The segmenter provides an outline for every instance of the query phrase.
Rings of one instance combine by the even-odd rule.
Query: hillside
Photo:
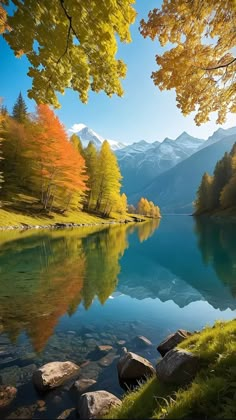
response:
[[[155,178],[153,181],[137,194],[134,194],[129,197],[129,201],[135,203],[141,195],[147,197],[147,199],[156,201],[164,213],[193,213],[193,202],[195,199],[196,191],[200,183],[203,173],[207,171],[211,174],[213,171],[216,163],[223,155],[226,151],[229,152],[236,140],[236,135],[234,134],[223,138],[215,143],[198,151],[188,158],[181,162],[171,169]]]
[[[146,418],[167,419],[205,418],[209,419],[216,418],[235,418],[236,414],[235,395],[235,382],[236,344],[236,320],[226,322],[219,322],[215,324],[213,328],[206,328],[183,341],[178,347],[191,352],[200,357],[200,370],[193,381],[188,385],[182,388],[172,384],[167,384],[161,383],[155,375],[143,385],[133,392],[126,394],[120,407],[112,409],[105,418],[114,419],[142,419]]]

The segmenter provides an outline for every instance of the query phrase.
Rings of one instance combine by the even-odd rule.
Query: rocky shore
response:
[[[156,368],[148,359],[133,351],[149,355],[149,350],[153,345],[149,339],[143,336],[136,336],[131,341],[125,340],[117,340],[115,347],[111,345],[105,334],[101,344],[94,340],[94,334],[86,333],[86,339],[91,347],[88,360],[79,365],[70,360],[52,361],[37,367],[34,363],[28,371],[29,382],[34,390],[37,400],[27,411],[27,407],[19,407],[14,409],[14,401],[20,391],[12,384],[3,382],[0,388],[0,414],[7,419],[16,418],[32,418],[32,413],[36,411],[40,418],[48,418],[44,415],[53,415],[47,406],[50,399],[63,405],[63,400],[69,399],[74,401],[74,405],[64,410],[52,418],[63,419],[95,419],[107,415],[112,407],[119,407],[122,403],[120,397],[124,391],[135,389],[145,382],[148,378],[156,376],[164,383],[176,383],[182,386],[193,379],[199,368],[199,358],[187,351],[175,347],[192,334],[188,331],[179,330],[165,338],[163,342],[158,345],[157,349],[161,356],[157,363]],[[98,384],[102,369],[109,366],[117,372],[117,379],[121,388],[121,392],[114,395],[106,389],[100,389]],[[0,351],[0,359],[7,355]],[[73,337],[73,330],[69,333]],[[97,373],[93,375],[93,368]],[[129,351],[125,346],[130,346]],[[9,410],[12,406],[13,411]]]

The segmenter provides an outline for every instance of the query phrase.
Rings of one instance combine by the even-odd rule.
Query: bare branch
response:
[[[233,58],[231,61],[225,64],[217,65],[219,66],[204,68],[200,68],[203,70],[215,70],[220,68],[224,68],[227,67],[236,61],[236,58]]]

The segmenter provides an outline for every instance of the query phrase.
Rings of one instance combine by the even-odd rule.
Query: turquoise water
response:
[[[94,389],[106,389],[118,395],[122,394],[117,378],[116,364],[121,352],[122,345],[142,355],[155,363],[158,356],[156,346],[165,336],[179,328],[185,328],[193,331],[207,324],[212,325],[216,319],[234,319],[236,314],[236,224],[215,222],[207,220],[197,221],[187,216],[168,216],[159,221],[142,224],[51,231],[1,232],[0,241],[0,384],[16,385],[18,391],[17,398],[11,406],[2,413],[2,417],[45,418],[58,416],[63,410],[74,406],[77,397],[70,385],[44,395],[38,395],[31,382],[32,374],[36,367],[53,360],[72,360],[81,366],[80,377],[98,380]],[[154,344],[146,349],[139,348],[135,340],[136,335],[144,335]],[[98,344],[110,344],[113,349],[103,357],[95,352]]]

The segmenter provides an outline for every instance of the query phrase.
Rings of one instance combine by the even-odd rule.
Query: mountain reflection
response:
[[[217,309],[224,310],[228,308],[235,309],[236,305],[235,293],[236,287],[235,269],[236,265],[236,250],[235,246],[236,224],[222,224],[221,227],[208,219],[205,223],[199,220],[196,228],[194,218],[183,216],[163,217],[157,233],[141,245],[135,236],[130,237],[130,247],[122,260],[122,274],[119,281],[118,290],[123,293],[137,299],[152,298],[158,298],[164,302],[171,300],[181,308],[192,302],[204,300]]]
[[[137,229],[134,225],[125,224],[110,227],[86,228],[62,231],[24,232],[1,232],[0,244],[0,332],[6,332],[12,341],[16,341],[20,333],[25,332],[30,338],[35,351],[42,351],[62,315],[67,314],[72,315],[77,309],[78,305],[82,303],[87,310],[96,296],[102,305],[116,288],[120,271],[120,260],[128,246],[128,235]],[[152,223],[144,228],[145,223],[137,227],[140,240],[146,239],[158,227],[158,223]]]

